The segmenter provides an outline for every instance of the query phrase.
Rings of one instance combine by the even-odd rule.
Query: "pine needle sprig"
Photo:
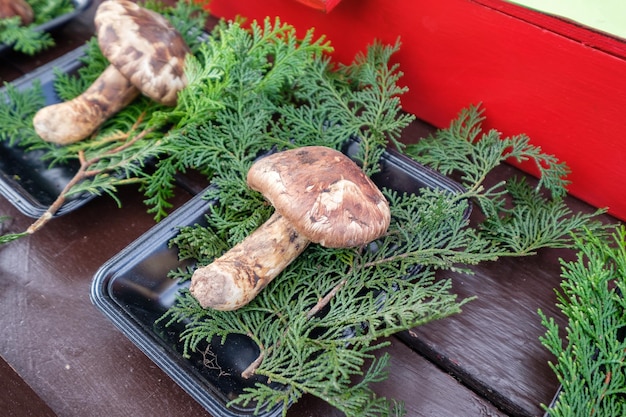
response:
[[[626,290],[626,229],[621,225],[610,239],[600,237],[589,231],[576,237],[577,259],[569,262],[563,261],[561,291],[557,293],[557,305],[567,318],[567,326],[561,330],[553,318],[548,318],[543,312],[538,311],[547,330],[540,342],[555,355],[556,361],[550,365],[561,383],[561,389],[553,406],[543,406],[551,417],[567,417],[575,415],[601,417],[621,416],[626,414],[626,342],[625,338],[626,302],[623,295]],[[564,333],[567,343],[561,338]]]

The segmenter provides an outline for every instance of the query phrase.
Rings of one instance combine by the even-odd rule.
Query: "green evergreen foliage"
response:
[[[258,384],[233,400],[232,404],[258,404],[262,408],[282,404],[286,413],[287,406],[305,394],[316,395],[351,416],[376,416],[401,414],[402,408],[394,402],[377,396],[371,388],[370,383],[386,378],[385,366],[389,357],[375,355],[375,351],[388,344],[380,338],[459,312],[466,300],[459,301],[450,291],[451,281],[435,279],[435,268],[447,267],[467,260],[469,250],[478,256],[484,244],[467,227],[463,212],[467,206],[453,203],[443,191],[417,196],[405,196],[389,193],[394,219],[388,235],[376,243],[375,250],[359,249],[333,250],[313,245],[274,280],[251,304],[233,312],[225,312],[201,308],[188,291],[184,291],[179,300],[163,319],[169,322],[184,321],[188,323],[182,336],[187,354],[215,336],[224,338],[235,333],[251,337],[261,350],[258,363],[253,364],[254,374],[264,376],[281,385],[277,387]],[[182,232],[173,244],[204,248],[206,235],[197,235],[199,228],[191,228],[195,233]],[[213,254],[193,254],[202,256],[201,262],[208,262]],[[440,250],[434,250],[432,241],[442,246]],[[416,265],[433,266],[415,271]],[[183,253],[189,254],[187,246],[182,246]],[[355,375],[362,381],[354,385]],[[185,275],[177,271],[177,278]],[[444,222],[449,218],[454,224]]]
[[[6,99],[0,105],[0,139],[5,140],[12,146],[20,146],[27,150],[45,150],[44,156],[51,166],[77,160],[81,167],[75,178],[60,195],[59,203],[70,195],[85,192],[97,195],[108,194],[116,200],[118,187],[126,184],[150,181],[148,170],[153,162],[168,151],[167,130],[178,117],[175,109],[159,105],[144,97],[140,97],[102,125],[94,135],[86,140],[66,146],[58,146],[44,141],[36,134],[32,122],[34,115],[45,103],[40,83],[36,80],[33,86],[19,91],[10,84],[5,84],[4,94]],[[81,67],[76,74],[66,74],[56,71],[55,89],[61,101],[74,98],[87,88],[107,66],[108,62],[99,49],[97,41],[94,37],[86,45]],[[159,7],[165,16],[181,25],[179,30],[192,50],[197,50],[204,41],[197,36],[198,31],[187,30],[190,24],[203,29],[207,17],[203,2],[178,2],[172,8],[153,1],[151,7]],[[25,232],[0,237],[0,243],[6,243],[34,232],[46,222],[37,222]],[[159,204],[162,216],[171,205],[166,199],[172,198],[172,193],[164,193]],[[58,207],[55,203],[43,217],[49,218]]]
[[[37,27],[60,16],[70,13],[75,10],[74,3],[70,0],[27,0],[33,10],[34,17],[34,21],[30,24],[26,26],[22,25],[19,17],[15,17],[0,19],[0,43],[8,45],[16,51],[29,55],[33,55],[54,45],[54,41],[50,34],[43,31],[37,30]]]
[[[525,135],[502,137],[501,133],[493,129],[486,132],[482,129],[483,111],[479,106],[470,106],[460,112],[457,119],[446,129],[439,130],[429,137],[407,147],[406,154],[420,162],[448,175],[460,175],[460,182],[468,189],[468,197],[472,199],[484,217],[478,228],[478,233],[507,251],[521,255],[534,253],[541,248],[548,247],[558,248],[572,247],[571,233],[580,233],[585,227],[601,234],[604,227],[593,219],[606,210],[600,209],[591,214],[573,213],[563,200],[567,192],[569,168],[553,156],[543,153],[540,147],[530,144],[530,139]],[[510,159],[518,161],[531,161],[538,168],[539,178],[536,186],[532,187],[525,179],[515,178],[492,185],[486,185],[485,180],[489,172]]]
[[[547,411],[550,417],[570,417],[579,416],[610,417],[626,415],[626,300],[624,296],[626,289],[626,227],[620,226],[611,239],[603,239],[590,232],[576,238],[577,259],[569,262],[562,261],[563,267],[561,289],[558,293],[558,306],[567,319],[567,327],[560,329],[554,318],[549,318],[540,311],[542,322],[548,331],[540,340],[555,356],[555,362],[550,364],[562,386],[556,401]]]
[[[541,247],[571,245],[570,233],[585,227],[601,232],[590,216],[572,214],[563,203],[568,168],[529,143],[527,136],[504,138],[496,131],[481,133],[482,111],[476,107],[465,108],[449,128],[406,148],[397,139],[414,117],[401,111],[400,96],[407,90],[399,84],[402,73],[389,59],[401,46],[375,43],[348,65],[333,65],[331,44],[311,31],[299,35],[291,25],[272,18],[245,26],[240,22],[220,22],[208,36],[199,36],[206,17],[198,3],[179,2],[171,9],[155,1],[145,4],[170,18],[194,50],[185,67],[189,84],[180,94],[178,105],[168,108],[141,97],[108,121],[88,140],[61,147],[42,142],[32,128],[32,118],[43,103],[39,84],[26,92],[6,86],[7,101],[0,105],[0,138],[28,149],[44,149],[51,165],[78,159],[82,171],[63,195],[82,192],[116,196],[118,187],[131,182],[139,183],[149,212],[158,220],[168,214],[178,174],[196,170],[213,183],[205,197],[216,202],[207,215],[208,227],[184,227],[173,241],[182,259],[191,259],[198,265],[209,263],[261,225],[273,212],[259,193],[249,190],[244,179],[252,162],[264,152],[317,144],[339,149],[348,137],[360,139],[359,162],[368,175],[377,172],[380,156],[389,143],[446,174],[460,173],[466,191],[455,195],[439,190],[425,190],[417,196],[383,190],[391,205],[393,219],[388,233],[369,247],[337,250],[312,245],[249,305],[235,312],[204,310],[186,290],[163,319],[163,323],[185,322],[187,330],[181,335],[186,355],[211,338],[239,334],[251,337],[262,353],[247,372],[265,376],[281,386],[258,384],[232,400],[232,404],[256,404],[258,410],[278,404],[285,408],[306,394],[318,396],[351,416],[387,416],[404,414],[402,404],[377,396],[370,385],[385,378],[389,356],[378,354],[386,336],[456,313],[471,299],[459,300],[450,290],[452,282],[435,278],[437,269],[469,272],[467,266],[508,256],[528,255]],[[87,45],[84,63],[77,76],[59,74],[55,86],[60,97],[67,101],[85,89],[107,65],[94,39]],[[536,163],[541,175],[537,188],[516,180],[487,187],[483,184],[488,173],[508,158],[529,159]],[[484,213],[484,222],[473,228],[465,216],[470,201]],[[191,267],[170,272],[173,279],[189,279]],[[0,237],[6,242],[26,234],[16,234]]]
[[[4,105],[0,105],[0,119],[2,122],[2,128],[0,128],[0,139],[8,142],[10,146],[17,146],[19,141],[20,146],[28,146],[29,143],[37,143],[42,142],[32,127],[32,117],[45,103],[40,83],[37,79],[29,90],[19,91],[11,84],[5,84],[5,95],[6,101]]]
[[[457,300],[449,291],[451,282],[435,280],[435,270],[442,269],[468,272],[467,266],[508,256],[525,256],[542,247],[571,247],[570,232],[587,226],[602,234],[603,228],[592,220],[594,215],[573,215],[562,202],[565,167],[555,162],[544,168],[552,194],[547,197],[524,181],[514,179],[485,191],[482,182],[490,171],[506,160],[507,152],[537,161],[555,161],[530,145],[526,138],[504,140],[492,132],[482,141],[467,141],[457,127],[472,120],[466,127],[468,131],[480,132],[480,109],[472,107],[463,111],[448,129],[438,131],[423,144],[407,146],[406,153],[415,157],[436,153],[437,167],[450,174],[467,170],[464,181],[467,191],[454,195],[438,190],[425,190],[418,195],[406,195],[384,190],[392,209],[392,223],[386,236],[375,243],[375,250],[352,249],[332,250],[313,245],[251,303],[234,313],[202,309],[186,290],[176,305],[163,317],[168,323],[187,322],[182,338],[187,354],[215,337],[237,334],[250,336],[261,349],[260,362],[253,364],[255,374],[264,376],[287,387],[282,389],[259,384],[234,400],[232,404],[258,403],[263,406],[286,405],[306,394],[318,395],[350,416],[373,415],[386,416],[401,412],[394,401],[377,397],[368,383],[385,377],[383,364],[375,362],[372,368],[362,369],[367,361],[375,361],[375,351],[384,346],[379,338],[459,312],[466,300]],[[268,212],[257,221],[268,218],[271,209],[253,193],[248,192],[243,181],[223,181],[209,194],[221,203],[208,215],[210,227],[185,228],[172,242],[186,258],[195,259],[198,264],[207,264],[245,236],[260,212]],[[498,210],[476,227],[471,227],[465,211],[470,201]],[[336,365],[345,371],[328,372],[327,362],[346,357]],[[190,269],[171,273],[178,279],[189,279]],[[355,327],[361,331],[346,339],[346,329]],[[482,161],[469,167],[466,154]],[[234,236],[226,232],[238,225],[243,229]],[[317,316],[320,299],[326,311],[322,317]],[[356,402],[349,402],[340,394],[348,392]],[[365,382],[354,385],[354,377],[358,375]],[[302,362],[302,358],[319,358],[323,360]],[[302,369],[302,374],[294,374],[293,369]],[[322,326],[315,331],[318,319]]]

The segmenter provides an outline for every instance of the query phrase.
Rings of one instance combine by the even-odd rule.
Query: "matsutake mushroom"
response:
[[[190,291],[203,308],[211,308],[219,310],[234,310],[247,304],[312,242],[331,248],[352,247],[362,246],[380,237],[387,231],[390,221],[389,204],[381,192],[356,164],[341,152],[322,146],[310,146],[276,153],[259,160],[249,169],[246,182],[251,189],[261,192],[275,208],[274,214],[255,231],[211,264],[197,269],[192,276]]]
[[[34,18],[34,14],[33,10],[29,4],[24,0],[0,0],[0,19],[3,19],[18,16],[20,17],[22,25],[27,25],[33,22]]]
[[[87,137],[109,118],[142,94],[162,104],[169,105],[176,105],[178,92],[186,86],[186,78],[184,74],[184,61],[190,50],[181,36],[166,18],[159,14],[126,0],[107,0],[99,5],[94,19],[99,46],[110,64],[94,83],[82,94],[72,100],[42,108],[35,116],[33,121],[36,132],[44,140],[62,145],[76,142]]]

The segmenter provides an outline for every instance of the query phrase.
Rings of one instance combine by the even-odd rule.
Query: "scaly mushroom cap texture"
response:
[[[186,55],[190,52],[184,40],[168,20],[158,13],[139,6],[131,1],[121,0],[108,0],[99,5],[94,20],[100,49],[108,60],[145,95],[162,104],[175,105],[178,92],[185,87],[184,63]]]
[[[254,190],[261,192],[280,214],[290,221],[296,230],[313,242],[333,248],[361,246],[378,238],[386,232],[390,223],[390,215],[389,204],[379,189],[352,160],[339,151],[324,146],[308,146],[276,153],[263,158],[253,164],[247,175],[248,186]]]
[[[16,16],[19,16],[23,25],[27,25],[33,22],[34,18],[34,14],[32,9],[30,5],[24,0],[0,0],[0,19],[8,18]]]

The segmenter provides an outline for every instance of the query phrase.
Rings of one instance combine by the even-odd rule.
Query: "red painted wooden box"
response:
[[[229,19],[239,15],[258,20],[277,15],[303,32],[311,27],[331,40],[337,61],[347,62],[376,39],[393,44],[399,36],[403,45],[396,58],[405,74],[403,81],[411,90],[403,98],[403,108],[437,127],[445,127],[463,107],[482,102],[489,125],[507,135],[527,133],[534,144],[568,164],[572,170],[570,193],[597,207],[608,207],[611,214],[626,220],[626,142],[624,132],[626,126],[626,42],[579,26],[571,22],[542,14],[497,0],[212,0],[210,8],[215,15]],[[521,166],[531,172],[533,167]]]

